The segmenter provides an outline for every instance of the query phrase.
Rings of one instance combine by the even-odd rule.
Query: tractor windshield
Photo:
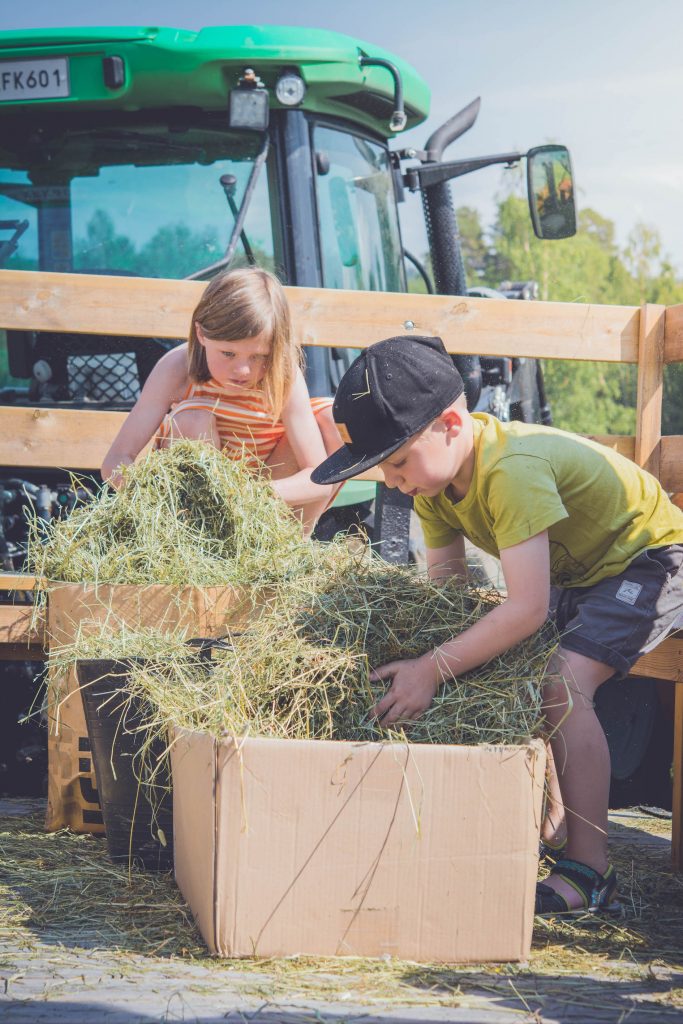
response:
[[[257,136],[216,129],[163,124],[136,127],[64,126],[50,133],[44,126],[30,126],[0,145],[0,265],[6,268],[183,278],[220,259],[226,250],[259,145]],[[273,236],[267,178],[264,172],[258,177],[233,265],[245,262],[244,239],[260,266],[273,266]]]

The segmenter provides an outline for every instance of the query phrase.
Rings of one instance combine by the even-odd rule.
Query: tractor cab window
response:
[[[333,288],[391,291],[404,291],[405,285],[398,216],[388,153],[384,147],[363,137],[317,124],[314,131],[318,212],[324,286]]]
[[[72,183],[74,262],[76,270],[94,273],[116,272],[171,279],[188,276],[220,259],[226,250],[251,169],[251,161],[223,159],[206,166],[191,164],[152,167],[114,166],[103,168],[96,178],[76,178]],[[251,200],[244,229],[255,263],[273,269],[273,242],[265,172],[261,173]],[[244,247],[239,243],[232,267],[247,262]]]
[[[37,146],[35,129],[11,146],[0,142],[0,267],[173,278],[185,278],[220,259],[226,249],[258,149],[258,138],[208,127],[179,128],[157,125],[131,128],[90,126],[43,136]],[[246,262],[244,238],[254,261],[271,269],[274,262],[273,237],[266,171],[260,174],[250,201],[243,234],[232,265]]]
[[[26,269],[37,270],[39,263],[38,236],[37,224],[38,216],[35,206],[22,202],[20,197],[24,195],[31,184],[28,173],[24,170],[2,169],[0,173],[0,250],[0,268]]]

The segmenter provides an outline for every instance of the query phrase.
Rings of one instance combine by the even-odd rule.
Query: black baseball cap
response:
[[[345,445],[319,465],[310,475],[313,482],[323,485],[341,482],[380,463],[436,418],[464,392],[463,380],[439,337],[411,336],[392,337],[370,346],[353,362],[340,381],[333,404],[333,416]]]

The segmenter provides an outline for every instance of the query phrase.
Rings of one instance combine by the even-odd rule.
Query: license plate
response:
[[[68,59],[64,58],[23,61],[0,61],[0,102],[52,98],[68,97],[70,93]]]

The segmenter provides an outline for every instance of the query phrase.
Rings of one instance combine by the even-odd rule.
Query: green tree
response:
[[[175,279],[184,277],[220,259],[223,254],[216,231],[210,228],[194,233],[186,224],[177,223],[162,226],[141,249],[137,263],[137,272],[142,276]]]
[[[490,281],[494,286],[502,278],[539,281],[540,298],[547,301],[622,304],[634,282],[621,262],[616,245],[614,224],[591,209],[584,210],[580,216],[577,235],[570,239],[552,242],[541,241],[534,236],[525,200],[512,194],[501,200],[493,230],[488,272],[499,277]],[[635,376],[633,367],[571,361],[546,361],[544,367],[547,391],[557,426],[585,433],[631,433],[635,427]]]
[[[641,223],[635,225],[622,252],[618,248],[614,223],[590,208],[580,211],[576,237],[558,242],[543,242],[534,238],[524,199],[509,195],[500,201],[487,256],[489,283],[495,286],[503,278],[534,279],[539,282],[542,299],[552,301],[574,301],[637,306],[647,302],[669,305],[683,302],[683,284],[663,250],[661,239],[656,229]],[[633,433],[635,429],[635,367],[615,364],[545,361],[546,384],[556,425],[583,433]],[[683,365],[666,367],[665,376],[663,428],[667,433],[683,433]]]
[[[86,226],[86,234],[84,238],[76,239],[74,246],[74,267],[78,270],[88,272],[101,272],[124,271],[135,273],[137,259],[134,245],[127,236],[117,234],[112,218],[105,210],[97,209]]]
[[[467,275],[468,283],[472,285],[483,282],[486,271],[488,250],[480,215],[476,209],[466,206],[460,206],[456,212],[456,216],[460,237],[461,248]]]
[[[653,228],[639,221],[629,234],[624,253],[624,262],[636,285],[638,305],[650,301],[649,297],[655,279],[658,275],[662,260],[662,244],[658,232]]]

